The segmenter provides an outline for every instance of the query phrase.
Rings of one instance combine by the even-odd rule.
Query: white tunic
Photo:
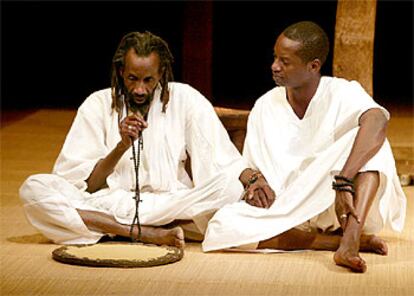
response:
[[[225,204],[236,201],[241,197],[242,187],[237,178],[247,165],[233,144],[209,101],[204,98],[200,93],[188,85],[177,83],[169,83],[170,99],[165,113],[162,113],[162,104],[160,100],[160,86],[156,90],[148,116],[148,127],[143,132],[143,147],[139,172],[141,194],[140,221],[142,225],[165,225],[176,219],[188,219],[193,220],[203,233],[207,224],[206,215],[210,215]],[[87,185],[85,181],[90,175],[99,159],[105,158],[121,139],[119,131],[118,113],[111,108],[111,89],[106,89],[94,93],[86,99],[79,109],[54,167],[53,175],[37,175],[30,177],[22,186],[20,191],[26,214],[30,222],[48,237],[59,243],[94,243],[103,235],[88,231],[77,213],[76,209],[95,210],[113,215],[118,222],[128,224],[132,222],[135,210],[134,192],[130,190],[135,188],[135,175],[131,149],[125,153],[107,179],[108,187],[92,194],[86,192]],[[186,150],[191,157],[192,181],[185,170]]]
[[[297,117],[286,98],[285,87],[276,87],[258,99],[249,116],[247,134],[243,154],[252,168],[260,170],[276,194],[276,201],[268,210],[251,206],[243,201],[227,206],[218,211],[209,223],[203,244],[203,250],[208,251],[245,245],[258,242],[275,236],[294,227],[318,228],[324,231],[334,230],[339,227],[334,210],[335,193],[331,188],[333,176],[341,170],[350,153],[358,128],[359,117],[367,110],[373,108],[380,108],[389,119],[389,114],[370,97],[357,82],[336,78],[322,77],[318,88],[307,109],[302,120]],[[404,225],[406,200],[397,176],[395,164],[389,142],[385,142],[379,151],[360,171],[376,170],[380,172],[380,186],[363,230],[368,233],[378,232],[385,224],[389,224],[394,230],[401,231]]]

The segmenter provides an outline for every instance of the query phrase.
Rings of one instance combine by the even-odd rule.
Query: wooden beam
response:
[[[373,62],[374,42],[375,28],[376,8],[377,0],[366,0],[362,1],[356,0],[338,0],[337,9],[334,46],[333,61],[333,76],[342,77],[351,80],[358,80],[368,93],[373,96]]]

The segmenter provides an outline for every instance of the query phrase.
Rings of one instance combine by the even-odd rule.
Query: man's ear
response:
[[[119,74],[122,78],[124,72],[124,68],[122,67],[120,67],[119,69],[118,76]]]
[[[322,64],[321,66],[321,61],[319,59],[316,59],[312,60],[309,64],[309,69],[310,71],[318,73],[320,71]]]

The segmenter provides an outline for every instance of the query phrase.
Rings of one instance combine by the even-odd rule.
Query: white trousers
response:
[[[37,174],[29,177],[22,185],[20,189],[20,196],[23,203],[26,216],[29,222],[44,235],[56,243],[61,244],[90,244],[95,243],[105,234],[91,231],[87,228],[76,209],[96,211],[111,215],[121,224],[130,225],[135,213],[135,201],[133,192],[120,189],[113,190],[104,189],[92,194],[81,192],[74,186],[64,179],[56,175],[48,174]],[[195,188],[166,193],[159,193],[141,192],[141,202],[139,208],[140,224],[145,225],[159,226],[168,224],[176,220],[192,220],[195,224],[200,233],[204,234],[209,220],[215,212],[226,204],[235,202],[240,199],[243,189],[242,185],[238,180],[238,176],[228,173],[220,173]]]

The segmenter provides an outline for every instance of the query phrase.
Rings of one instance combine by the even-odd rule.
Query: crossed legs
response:
[[[258,248],[270,248],[288,250],[310,249],[317,250],[326,250],[335,251],[334,260],[336,264],[349,268],[353,271],[358,272],[365,272],[367,267],[365,262],[359,255],[359,251],[373,252],[382,255],[386,255],[388,251],[385,241],[373,235],[369,236],[361,234],[368,213],[376,194],[379,184],[379,176],[378,172],[365,172],[357,175],[355,182],[355,194],[354,205],[360,220],[359,224],[354,217],[349,216],[343,235],[332,235],[314,232],[306,232],[295,229],[292,229],[272,238],[260,242]]]
[[[78,210],[78,212],[86,226],[91,230],[96,232],[119,235],[119,236],[126,237],[130,237],[130,226],[118,222],[111,216],[100,212],[84,210]],[[141,242],[162,245],[169,245],[183,248],[185,244],[184,241],[184,233],[181,227],[177,226],[170,228],[165,227],[141,226]],[[134,226],[133,231],[135,238],[138,232],[138,227]]]

